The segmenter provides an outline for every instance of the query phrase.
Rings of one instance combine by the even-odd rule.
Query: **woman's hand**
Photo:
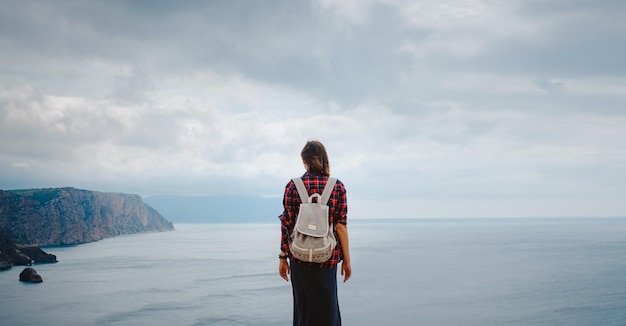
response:
[[[287,259],[279,259],[279,266],[278,271],[279,269],[279,275],[288,282],[289,281],[289,277],[288,276],[290,273],[290,267],[288,262]]]
[[[348,279],[350,279],[352,272],[350,262],[343,261],[342,263],[341,270],[341,275],[344,276],[344,280],[343,281],[344,283],[348,281]]]

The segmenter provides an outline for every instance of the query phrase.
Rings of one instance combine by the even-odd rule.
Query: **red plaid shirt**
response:
[[[291,259],[295,259],[291,256],[289,249],[291,241],[291,236],[299,210],[301,200],[293,180],[290,180],[285,189],[283,201],[284,211],[279,217],[281,221],[281,251],[289,254]],[[341,181],[337,180],[331,196],[328,202],[329,210],[329,219],[333,226],[339,223],[347,226],[347,200],[345,187]],[[329,177],[325,176],[307,173],[301,177],[308,191],[309,196],[315,193],[321,194]],[[322,268],[331,268],[337,265],[342,259],[341,245],[338,240],[337,244],[329,260],[323,263],[309,263],[313,265],[318,265]],[[332,228],[336,239],[339,240],[336,233],[335,227]]]

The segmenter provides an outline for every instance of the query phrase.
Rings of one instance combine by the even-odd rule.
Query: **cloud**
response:
[[[576,208],[557,208],[567,202],[588,213],[607,202],[597,214],[624,215],[621,200],[626,191],[625,113],[624,46],[618,42],[626,27],[615,15],[623,5],[619,2],[605,2],[591,8],[585,2],[491,1],[323,1],[271,3],[225,2],[86,2],[6,1],[0,16],[0,188],[11,188],[70,185],[98,190],[133,192],[143,194],[235,194],[279,196],[286,180],[303,172],[298,152],[306,140],[316,137],[328,146],[333,171],[347,184],[350,193],[359,205],[377,199],[359,214],[374,216],[377,204],[399,214],[415,200],[427,208],[419,216],[512,214],[505,207],[532,215],[572,215]],[[537,210],[524,209],[535,200]]]

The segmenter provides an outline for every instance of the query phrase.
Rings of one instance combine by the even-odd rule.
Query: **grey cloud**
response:
[[[519,37],[515,35],[500,40],[495,44],[482,56],[473,62],[480,69],[489,69],[500,73],[546,75],[566,77],[597,76],[618,76],[626,73],[626,64],[622,58],[626,56],[626,43],[618,41],[626,31],[622,13],[626,10],[626,4],[622,1],[560,1],[518,1],[514,7],[518,20],[527,24],[530,29],[537,29],[536,35]]]
[[[287,1],[271,7],[259,3],[213,2],[172,8],[168,5],[147,3],[129,4],[117,2],[88,5],[77,3],[51,4],[46,2],[21,4],[14,4],[15,11],[40,14],[23,14],[21,23],[6,27],[5,34],[12,46],[47,56],[63,56],[71,61],[60,64],[70,66],[91,60],[103,60],[133,68],[140,64],[146,72],[157,71],[176,74],[191,73],[200,69],[232,74],[242,74],[250,78],[301,89],[339,101],[348,100],[352,104],[396,86],[397,78],[410,58],[396,51],[405,36],[392,22],[399,20],[398,13],[382,6],[380,18],[364,26],[353,26],[336,17],[324,16],[313,3]],[[37,74],[37,67],[42,67],[37,55],[33,55],[34,66],[30,67],[21,62],[21,69]],[[53,71],[59,62],[51,63],[46,68]],[[46,19],[41,19],[45,12],[49,14]],[[14,62],[18,63],[20,58],[15,56]]]
[[[584,0],[552,0],[548,1],[540,0],[524,0],[516,2],[517,8],[520,12],[533,16],[548,17],[552,16],[577,14],[581,14],[585,15],[590,13],[612,15],[620,15],[620,14],[626,6],[623,1],[617,0],[601,0],[592,2]]]
[[[140,104],[146,102],[147,98],[145,93],[155,88],[153,79],[146,73],[139,71],[133,71],[130,75],[116,76],[112,91],[112,96],[115,101],[121,104]]]
[[[534,84],[538,86],[540,88],[546,91],[550,92],[554,92],[563,91],[564,89],[564,84],[561,82],[556,82],[548,78],[542,77],[538,77],[533,80]]]
[[[15,155],[19,157],[45,157],[59,160],[65,159],[72,154],[64,141],[64,137],[54,130],[61,126],[48,123],[43,120],[42,114],[46,113],[46,103],[43,95],[35,89],[13,85],[2,85],[0,97],[0,139],[3,155]],[[43,138],[46,142],[42,143]]]
[[[0,13],[0,182],[19,186],[18,174],[28,185],[73,183],[100,190],[139,192],[200,194],[244,191],[270,193],[285,186],[276,176],[284,174],[292,151],[296,166],[298,149],[307,138],[319,136],[335,149],[334,164],[351,185],[351,194],[372,196],[374,183],[394,197],[514,197],[532,194],[568,196],[558,189],[580,184],[579,194],[623,194],[620,176],[612,187],[606,174],[593,174],[597,168],[624,175],[617,165],[621,164],[623,131],[607,122],[624,121],[624,44],[618,42],[626,30],[623,21],[614,19],[623,9],[621,2],[549,1],[483,2],[495,15],[466,20],[461,17],[417,23],[408,19],[401,2],[367,2],[359,18],[327,9],[315,1],[246,2],[234,1],[86,1],[82,2],[4,1]],[[610,91],[601,90],[605,85],[615,85]]]
[[[110,2],[53,4],[46,2],[14,3],[12,7],[22,15],[21,20],[4,24],[5,38],[27,49],[79,59],[99,58],[133,66],[141,64],[151,70],[172,73],[188,73],[199,69],[242,74],[250,78],[297,88],[352,105],[371,97],[397,93],[401,98],[411,94],[400,78],[411,74],[417,83],[413,89],[429,84],[430,73],[421,74],[421,70],[443,73],[454,71],[497,71],[506,73],[560,76],[579,75],[618,74],[624,71],[624,53],[626,46],[614,41],[624,34],[624,25],[603,23],[602,15],[611,15],[609,10],[583,12],[582,3],[552,2],[551,6],[585,14],[580,25],[578,16],[569,17],[554,10],[554,14],[564,17],[532,39],[522,38],[512,34],[510,39],[490,40],[485,53],[465,58],[456,57],[441,53],[415,58],[399,50],[404,43],[413,42],[420,44],[434,32],[433,27],[410,27],[402,20],[402,8],[376,3],[368,20],[360,24],[352,24],[341,17],[322,12],[314,3],[285,1],[271,6],[255,2],[218,1],[214,2],[185,2],[177,6],[160,2]],[[523,6],[527,16],[520,16],[529,24],[533,24],[535,12],[546,10],[546,5],[537,2]],[[8,10],[3,18],[18,16]],[[549,21],[550,15],[539,19]],[[475,34],[478,43],[482,36]]]
[[[175,116],[149,111],[138,114],[130,129],[112,109],[105,104],[96,104],[87,102],[65,103],[63,99],[45,98],[38,89],[21,86],[4,86],[5,93],[0,98],[0,131],[3,154],[19,157],[64,160],[81,160],[77,156],[76,149],[96,146],[108,140],[122,146],[137,146],[155,149],[162,147],[177,147]]]

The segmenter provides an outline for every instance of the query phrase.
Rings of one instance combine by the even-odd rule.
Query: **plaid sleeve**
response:
[[[335,223],[339,223],[347,226],[347,211],[348,211],[346,190],[344,184],[338,180],[335,186],[333,196],[334,218]]]
[[[296,189],[294,182],[290,180],[288,184],[286,185],[283,200],[283,205],[284,209],[283,213],[279,217],[281,224],[281,240],[280,249],[282,252],[289,253],[290,238],[290,234],[292,233],[295,221],[295,215],[296,217],[298,212],[299,206],[299,196]]]

